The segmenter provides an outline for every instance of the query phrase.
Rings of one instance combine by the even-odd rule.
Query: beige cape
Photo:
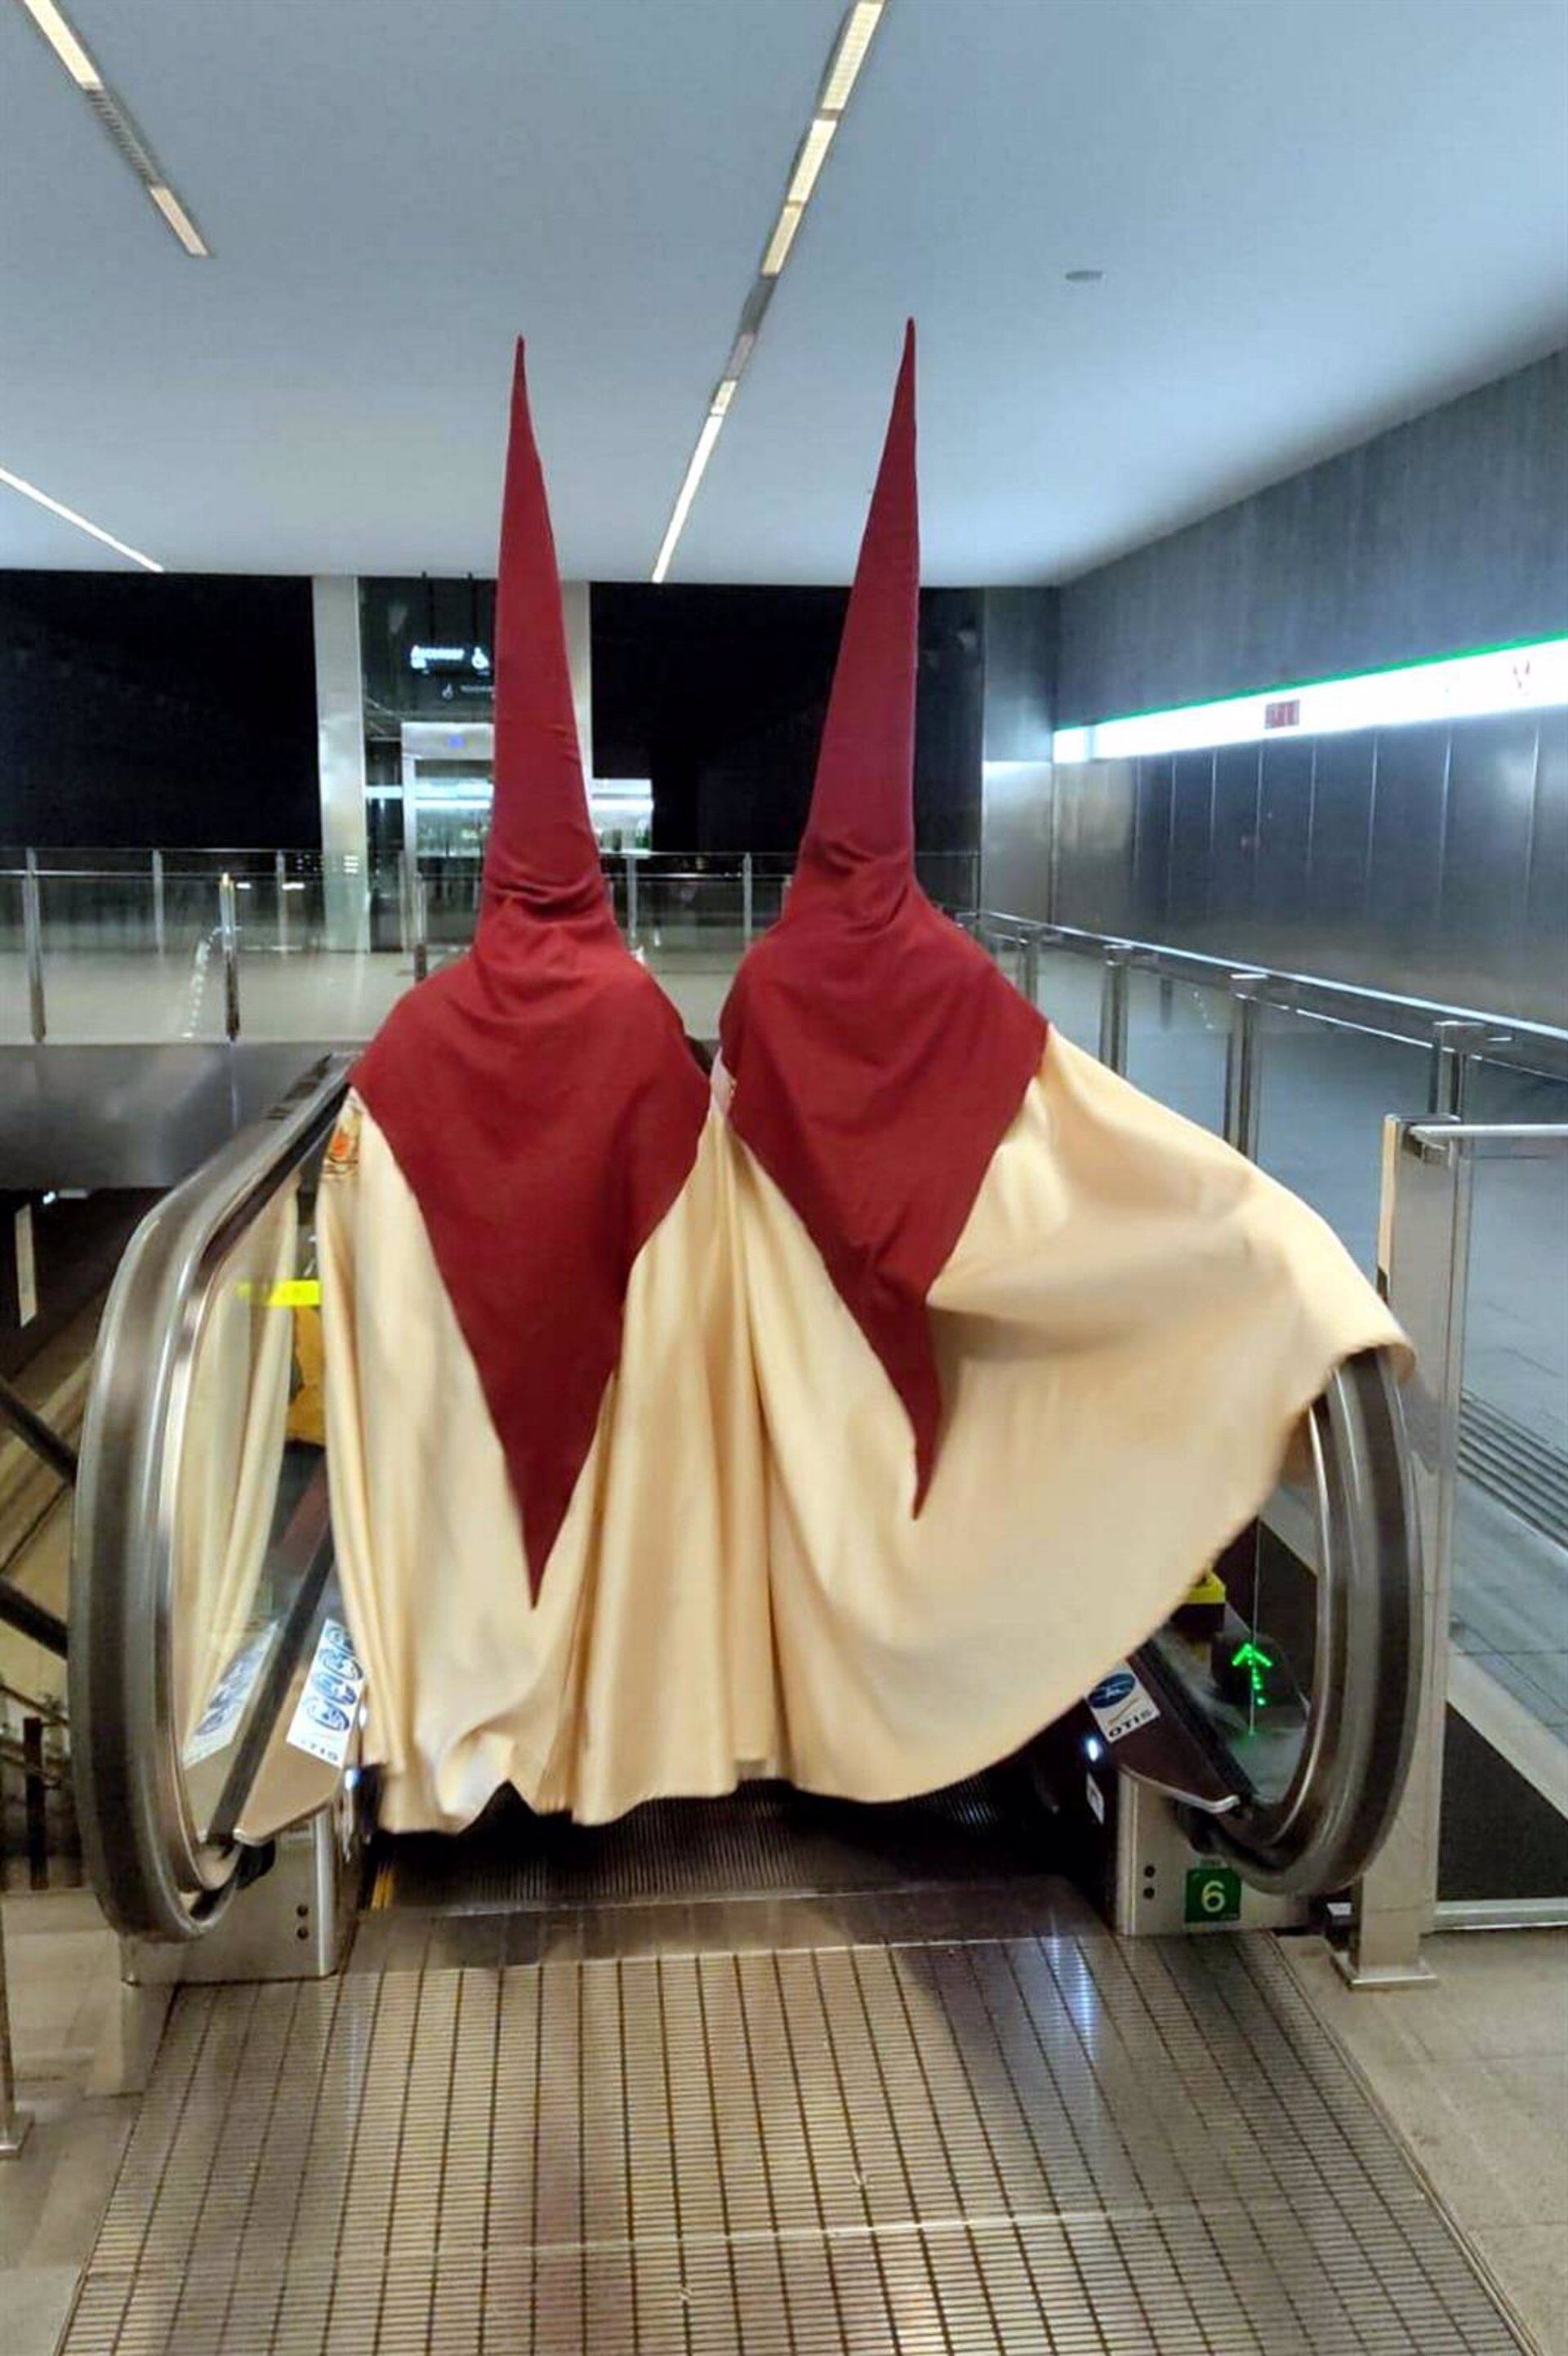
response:
[[[516,1509],[472,1362],[438,1277],[417,1207],[376,1125],[356,1103],[323,1183],[319,1215],[332,1508],[347,1609],[370,1675],[370,1757],[386,1767],[385,1821],[394,1829],[461,1826],[509,1782],[532,1804],[597,1822],[654,1794],[723,1793],[746,1773],[781,1772],[807,1788],[875,1801],[939,1787],[1006,1755],[1069,1705],[1168,1614],[1197,1574],[1267,1497],[1298,1419],[1344,1357],[1402,1338],[1388,1311],[1317,1216],[1226,1147],[1055,1036],[931,1295],[947,1412],[936,1477],[917,1520],[911,1436],[903,1408],[790,1206],[714,1111],[688,1186],[638,1258],[628,1295],[622,1358],[535,1607],[531,1606]]]

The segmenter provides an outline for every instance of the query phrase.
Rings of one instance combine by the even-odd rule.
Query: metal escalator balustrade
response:
[[[195,1938],[215,1922],[242,1874],[244,1806],[266,1757],[274,1717],[296,1681],[323,1613],[328,1564],[324,1462],[286,1440],[293,1324],[273,1303],[297,1275],[299,1189],[320,1162],[347,1088],[348,1057],[329,1055],[305,1075],[265,1119],[237,1134],[150,1212],[126,1250],[105,1313],[82,1437],[71,1581],[70,1697],[83,1851],[98,1895],[117,1929],[170,1942]]]

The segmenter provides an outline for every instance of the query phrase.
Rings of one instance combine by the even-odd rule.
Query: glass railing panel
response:
[[[1424,1044],[1348,1029],[1271,1002],[1262,1015],[1258,1160],[1264,1169],[1318,1212],[1369,1275],[1375,1273],[1381,1175],[1382,1126],[1386,1115],[1418,1119],[1425,1110],[1431,1074],[1431,1051]]]
[[[1559,1742],[1568,1743],[1568,1152],[1549,1158],[1477,1158],[1473,1167],[1468,1284],[1460,1393],[1451,1606],[1453,1644]]]
[[[38,879],[48,1036],[52,1043],[96,1044],[220,1038],[225,1033],[217,883],[213,877],[166,871],[159,884],[145,865],[132,870],[78,872],[41,871]]]
[[[716,1034],[721,1008],[746,946],[744,883],[737,861],[718,868],[655,859],[650,865],[639,864],[638,882],[638,921],[631,945],[673,1001],[690,1034],[709,1039]]]
[[[1043,941],[1038,951],[1036,1001],[1051,1024],[1074,1044],[1092,1054],[1098,1050],[1102,967],[1096,957],[1053,948]]]
[[[19,871],[0,869],[0,1044],[27,1043],[31,1037],[23,907],[23,877]]]
[[[1148,1095],[1206,1129],[1219,1134],[1223,1128],[1226,1066],[1231,1003],[1226,991],[1134,968],[1129,980],[1127,1077]]]

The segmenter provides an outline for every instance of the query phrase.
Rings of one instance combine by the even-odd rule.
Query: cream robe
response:
[[[533,1806],[605,1821],[650,1795],[721,1794],[775,1762],[775,1700],[767,1588],[760,1429],[731,1231],[729,1164],[722,1119],[711,1116],[688,1183],[635,1261],[627,1292],[621,1359],[606,1392],[595,1440],[532,1604],[516,1504],[475,1366],[444,1289],[416,1201],[371,1114],[352,1097],[324,1171],[317,1216],[324,1316],[328,1467],[338,1561],[349,1622],[368,1672],[367,1758],[385,1768],[381,1818],[391,1830],[460,1829],[507,1783]]]
[[[285,1442],[292,1367],[293,1320],[289,1310],[271,1304],[270,1292],[296,1271],[297,1189],[291,1183],[252,1224],[230,1257],[199,1342],[191,1376],[189,1410],[180,1463],[177,1511],[179,1601],[175,1614],[175,1709],[183,1744],[202,1717],[215,1684],[246,1636],[258,1604],[270,1612],[272,1599],[257,1596],[274,1518]]]
[[[911,1427],[886,1375],[835,1290],[798,1214],[731,1133],[750,1330],[768,1436],[770,1585],[781,1700],[780,1752],[800,1786],[872,1802],[943,1786],[1006,1755],[1071,1705],[1159,1623],[1272,1490],[1294,1426],[1336,1366],[1355,1351],[1403,1341],[1385,1306],[1317,1215],[1215,1138],[1149,1099],[1056,1033],[992,1165],[957,1246],[929,1294],[947,1413],[935,1475],[917,1520]]]

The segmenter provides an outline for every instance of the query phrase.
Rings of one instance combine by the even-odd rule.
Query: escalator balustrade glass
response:
[[[346,1088],[346,1058],[324,1058],[269,1115],[239,1134],[151,1212],[129,1244],[106,1311],[85,1426],[73,1554],[71,1695],[79,1805],[91,1876],[117,1928],[167,1939],[195,1936],[216,1916],[237,1876],[248,1803],[307,1649],[318,1640],[331,1558],[319,1398],[319,1316],[311,1218],[315,1176]]]

